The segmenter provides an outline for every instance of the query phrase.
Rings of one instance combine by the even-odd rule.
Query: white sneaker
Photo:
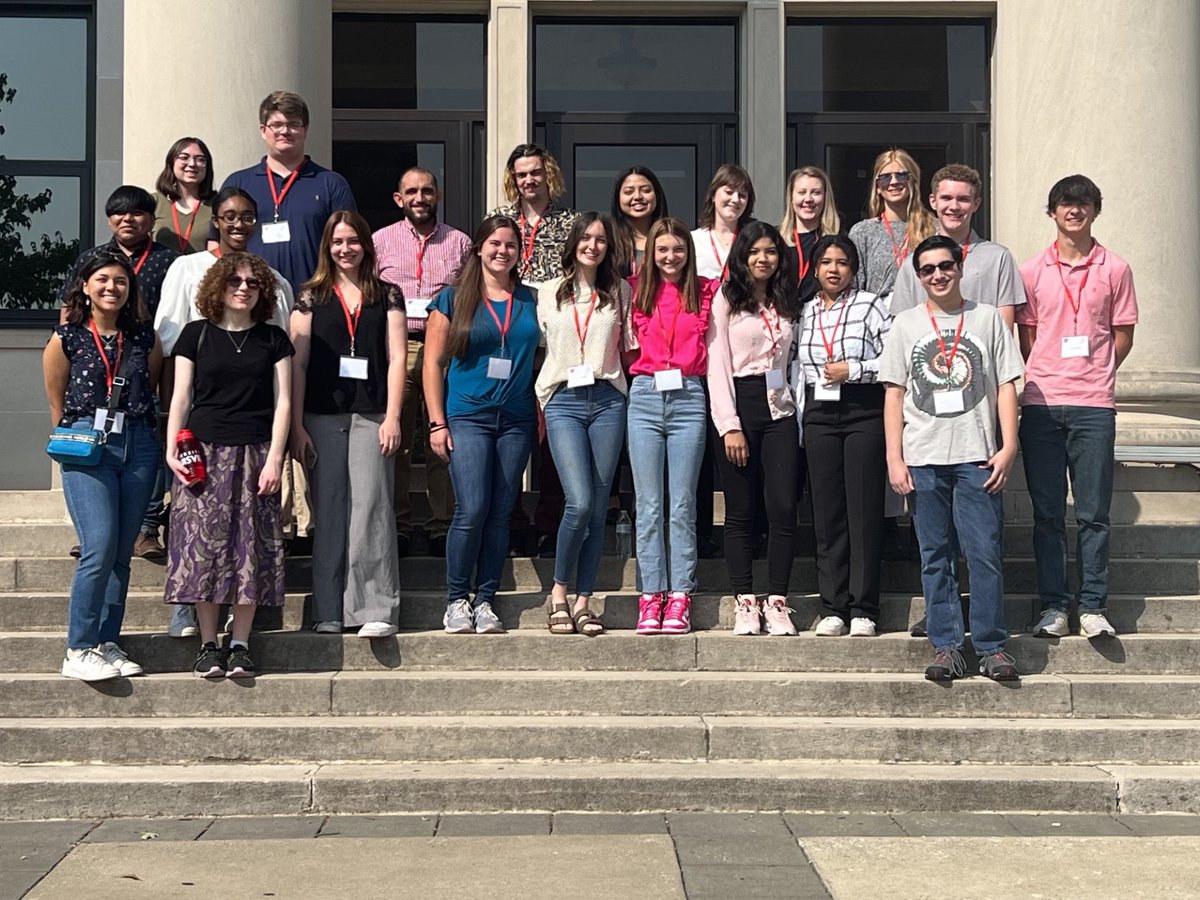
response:
[[[318,622],[313,626],[313,630],[319,634],[341,634],[343,631],[343,623],[339,621],[325,621]]]
[[[1103,612],[1079,612],[1081,634],[1088,638],[1104,636],[1116,636],[1116,631]]]
[[[198,635],[198,630],[194,605],[180,604],[174,607],[168,629],[169,637],[180,638],[194,637]]]
[[[766,629],[768,634],[774,636],[793,636],[797,634],[797,630],[789,615],[791,611],[787,605],[787,597],[780,595],[770,595],[763,609],[763,615],[766,621]]]
[[[848,630],[847,626],[843,620],[837,616],[826,616],[817,623],[814,630],[817,636],[841,636],[846,634]]]
[[[117,668],[122,677],[134,677],[144,675],[144,670],[140,665],[130,659],[120,647],[115,642],[107,642],[100,645],[97,649],[107,663]]]
[[[388,622],[379,621],[365,623],[358,632],[358,636],[362,638],[385,638],[397,634],[398,628]]]
[[[1038,637],[1067,637],[1069,633],[1068,614],[1063,610],[1051,608],[1043,611],[1040,620],[1034,629],[1034,635]]]
[[[865,617],[855,617],[851,619],[849,631],[850,636],[855,637],[874,637],[877,633],[875,622]]]
[[[756,596],[752,594],[738,594],[735,598],[735,621],[733,629],[733,635],[757,635],[762,633],[761,610]]]
[[[99,651],[93,648],[67,649],[62,665],[61,674],[65,676],[87,682],[108,680],[120,677],[121,671],[106,661]]]

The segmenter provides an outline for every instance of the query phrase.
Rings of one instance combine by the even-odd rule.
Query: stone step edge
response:
[[[1194,600],[1200,603],[1200,594],[1160,594],[1110,593],[1107,598],[1114,603]],[[7,600],[28,599],[64,600],[70,597],[69,591],[0,590],[0,605]],[[401,605],[407,600],[426,602],[445,599],[445,591],[420,588],[401,592]],[[499,600],[513,600],[537,597],[545,601],[545,590],[502,589],[495,593]],[[904,591],[880,591],[881,602],[920,601],[924,599],[922,594]],[[633,600],[640,596],[635,589],[597,590],[592,596],[596,599],[615,598]],[[127,600],[163,600],[163,590],[131,589],[127,594]],[[697,591],[691,595],[694,601],[717,599],[733,601],[734,593],[719,591]],[[1005,592],[1005,599],[1018,602],[1038,600],[1038,594],[1027,592]],[[791,591],[787,599],[820,600],[820,594],[813,591]],[[284,599],[289,602],[303,602],[312,595],[310,591],[287,591]],[[960,596],[967,599],[970,593],[965,591]],[[759,595],[761,601],[766,595]]]
[[[1048,766],[845,763],[601,763],[574,767],[534,762],[487,764],[453,762],[409,764],[210,765],[150,766],[56,765],[0,766],[0,819],[223,815],[428,813],[432,812],[585,811],[627,812],[699,809],[709,811],[775,810],[817,812],[1082,812],[1112,815],[1170,812],[1200,813],[1200,766]]]

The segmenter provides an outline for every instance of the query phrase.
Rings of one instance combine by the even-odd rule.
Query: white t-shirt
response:
[[[963,296],[982,304],[1000,307],[1015,307],[1027,303],[1018,267],[1010,251],[1003,245],[983,239],[972,230],[966,250],[961,287]],[[911,255],[898,274],[890,300],[890,308],[893,315],[924,303],[927,295],[911,263]]]
[[[711,230],[702,228],[690,232],[694,248],[697,271],[698,276],[713,279],[720,279],[724,271],[728,253]]]

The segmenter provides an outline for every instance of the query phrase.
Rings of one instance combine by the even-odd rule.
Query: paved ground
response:
[[[675,813],[624,815],[562,813],[544,814],[260,817],[36,822],[0,822],[0,899],[184,897],[374,897],[538,898],[672,900],[856,900],[860,898],[976,897],[1194,897],[1200,878],[1200,816],[1146,816],[939,814],[864,815]]]

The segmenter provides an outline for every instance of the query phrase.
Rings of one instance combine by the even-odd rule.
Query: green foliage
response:
[[[52,192],[49,188],[32,195],[17,192],[17,176],[0,173],[0,309],[54,308],[57,288],[80,252],[80,240],[66,241],[58,231],[53,235],[42,234],[39,240],[30,240],[26,246],[21,238],[32,226],[32,216],[48,209],[52,200]],[[7,74],[0,72],[0,113],[6,104],[12,104],[17,89],[8,86]],[[5,133],[4,125],[0,122],[0,137]]]

